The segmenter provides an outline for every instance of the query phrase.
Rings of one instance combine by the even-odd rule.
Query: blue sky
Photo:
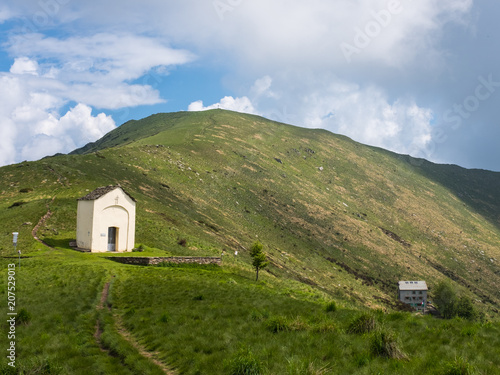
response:
[[[311,128],[324,128],[350,137],[360,142],[437,162],[500,171],[500,64],[499,2],[483,0],[418,0],[313,0],[306,2],[299,0],[159,0],[133,1],[20,0],[0,6],[0,165],[36,159],[59,152],[65,153],[96,139],[130,119],[139,119],[154,113],[204,109],[217,107],[257,114],[280,121]]]

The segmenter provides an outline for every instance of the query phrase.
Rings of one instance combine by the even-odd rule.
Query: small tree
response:
[[[263,245],[258,241],[252,245],[250,252],[250,254],[253,259],[252,264],[256,271],[256,281],[258,281],[259,270],[265,268],[269,263],[267,260],[266,255],[262,252]]]
[[[457,294],[449,282],[443,281],[436,286],[434,293],[434,302],[442,316],[447,319],[453,318],[456,314],[456,308],[458,300]]]
[[[436,290],[434,292],[434,299],[439,311],[444,318],[450,319],[456,316],[467,319],[472,320],[480,318],[480,315],[475,308],[471,299],[465,295],[458,295],[449,282],[443,281],[436,286]]]
[[[477,314],[471,299],[469,297],[462,295],[458,300],[457,304],[456,305],[456,311],[455,311],[458,316],[469,320],[473,320],[476,318]]]

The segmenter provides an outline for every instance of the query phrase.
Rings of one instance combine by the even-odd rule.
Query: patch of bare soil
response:
[[[404,246],[407,247],[411,247],[411,244],[400,237],[396,234],[388,230],[381,227],[379,227],[387,236],[396,241],[400,243]]]

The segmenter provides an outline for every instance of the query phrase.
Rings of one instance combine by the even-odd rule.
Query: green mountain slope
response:
[[[500,366],[495,351],[499,344],[498,310],[500,306],[500,173],[435,164],[360,144],[327,131],[306,129],[279,123],[256,116],[220,110],[206,112],[159,114],[123,125],[96,142],[71,153],[0,168],[0,218],[3,230],[0,241],[3,269],[19,260],[13,250],[11,232],[18,231],[23,267],[16,273],[18,306],[31,312],[31,322],[17,326],[19,369],[14,372],[2,361],[1,373],[31,373],[45,369],[45,373],[86,373],[147,374],[164,373],[151,357],[179,373],[228,374],[237,362],[260,363],[269,374],[333,373],[392,373],[396,374],[443,373],[457,367],[489,373]],[[147,249],[139,255],[184,255],[223,256],[222,269],[202,268],[139,267],[114,263],[101,255],[76,253],[67,246],[75,237],[77,200],[98,186],[121,184],[137,201],[136,242]],[[446,278],[457,291],[468,296],[495,323],[451,322],[395,312],[397,280],[426,280],[431,289]],[[387,359],[374,355],[371,343],[379,333],[399,336],[408,360]],[[248,249],[256,239],[262,242],[270,263],[255,282]],[[351,334],[352,320],[369,308],[378,330],[370,336]],[[326,312],[324,305],[336,301],[336,312]],[[7,296],[7,283],[2,280],[0,294]],[[100,295],[109,282],[109,296]],[[33,239],[34,233],[51,248]],[[0,341],[7,348],[6,334]]]
[[[59,243],[75,238],[75,199],[98,186],[119,183],[139,200],[137,242],[176,253],[211,254],[241,252],[238,261],[247,262],[247,247],[257,239],[265,244],[272,264],[268,272],[278,277],[287,277],[302,281],[333,294],[341,292],[357,303],[370,305],[393,299],[397,281],[401,279],[426,279],[431,286],[444,277],[450,278],[475,295],[475,299],[496,311],[500,303],[500,250],[500,174],[429,163],[359,144],[345,137],[335,135],[323,130],[311,130],[273,122],[259,117],[219,110],[196,113],[158,114],[143,120],[128,122],[95,143],[68,155],[2,168],[2,213],[21,221],[36,223],[50,200],[53,214],[42,229],[45,241]],[[177,242],[180,237],[187,239],[188,247],[179,249]],[[34,215],[28,219],[19,214],[31,207]],[[7,208],[21,200],[25,205]],[[22,230],[22,222],[12,225]],[[4,237],[2,247],[8,248]]]

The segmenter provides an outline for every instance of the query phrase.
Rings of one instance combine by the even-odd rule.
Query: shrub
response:
[[[450,283],[446,282],[440,282],[436,287],[434,299],[440,313],[446,319],[450,319],[457,316],[465,319],[472,320],[478,318],[478,314],[470,298],[463,295],[459,297],[457,295]]]
[[[455,313],[460,317],[471,320],[475,319],[477,315],[473,304],[472,303],[471,299],[465,296],[461,296],[458,300],[455,309]]]
[[[236,354],[229,362],[228,367],[229,368],[228,375],[259,375],[264,372],[263,365],[259,360],[254,357],[250,350],[246,349],[240,349]]]
[[[376,321],[373,315],[369,313],[365,313],[358,317],[353,320],[349,325],[347,331],[348,333],[361,334],[368,333],[372,331],[376,328]]]
[[[394,359],[407,359],[407,357],[400,347],[400,343],[396,336],[393,332],[384,330],[378,329],[373,334],[370,341],[370,350],[373,355],[383,357]]]
[[[326,312],[334,312],[338,309],[337,308],[335,301],[332,301],[328,303],[325,308]]]
[[[184,238],[182,238],[178,240],[177,244],[181,246],[186,247],[187,245],[187,240]]]

